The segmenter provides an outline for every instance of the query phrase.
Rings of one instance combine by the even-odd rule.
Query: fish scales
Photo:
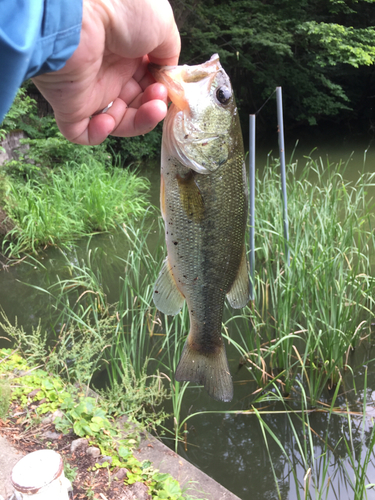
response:
[[[244,240],[248,209],[248,200],[242,136],[236,107],[229,80],[215,54],[207,63],[193,67],[150,68],[156,79],[167,85],[173,103],[164,122],[161,167],[161,205],[164,222],[167,247],[167,257],[155,286],[154,301],[158,308],[166,314],[176,314],[186,300],[189,309],[190,331],[176,373],[176,380],[188,380],[203,384],[210,395],[216,399],[227,401],[232,399],[233,387],[221,333],[222,316],[226,295],[233,307],[243,307],[249,301],[249,282]],[[194,104],[194,85],[200,85],[197,100],[205,103]],[[224,106],[220,101],[220,92],[224,93]]]

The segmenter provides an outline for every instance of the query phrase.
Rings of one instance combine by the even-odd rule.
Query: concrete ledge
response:
[[[147,460],[151,461],[154,467],[158,469],[163,473],[168,473],[178,480],[181,486],[188,494],[194,498],[208,500],[242,500],[229,491],[213,479],[180,456],[171,450],[161,442],[150,434],[142,433],[142,438],[140,446],[134,453],[135,457],[140,461]]]
[[[0,436],[0,500],[2,497],[6,500],[12,495],[14,490],[12,485],[10,479],[11,472],[14,466],[24,455],[24,454],[12,447],[5,437]]]

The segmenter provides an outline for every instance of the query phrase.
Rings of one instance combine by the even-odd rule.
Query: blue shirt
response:
[[[82,20],[82,0],[0,0],[0,124],[9,109],[19,88],[24,80],[43,73],[54,71],[62,68],[73,53],[79,44]]]

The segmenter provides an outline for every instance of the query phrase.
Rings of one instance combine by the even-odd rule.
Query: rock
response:
[[[65,415],[64,414],[61,410],[56,410],[52,415],[52,421],[54,422],[56,418],[61,418]]]
[[[86,452],[86,456],[87,455],[93,458],[96,458],[100,456],[100,449],[92,446],[92,447],[87,448]]]
[[[96,462],[101,465],[105,462],[108,462],[108,464],[111,464],[113,460],[111,456],[104,456],[100,458],[100,459]]]
[[[59,440],[62,435],[63,434],[51,431],[46,431],[45,433],[44,431],[44,435],[47,439],[54,440]]]
[[[75,453],[79,448],[81,451],[85,451],[88,447],[88,440],[85,438],[79,438],[71,442],[70,452],[73,453]]]
[[[27,395],[27,397],[32,399],[33,398],[40,392],[40,388],[38,388],[34,390]]]
[[[24,131],[19,130],[15,130],[8,133],[2,141],[0,141],[0,145],[5,149],[5,152],[0,152],[0,165],[3,165],[6,161],[14,159],[19,159],[21,153],[26,153],[30,148],[29,144],[21,144],[20,139],[28,138],[27,137]]]
[[[48,424],[52,423],[52,414],[50,414],[46,416],[42,419],[42,424]]]
[[[122,494],[119,500],[149,500],[152,498],[151,497],[148,493],[148,487],[143,483],[137,482],[129,486],[128,486]]]
[[[127,477],[127,473],[129,471],[125,468],[121,468],[116,472],[114,474],[114,479],[117,480],[123,480]]]

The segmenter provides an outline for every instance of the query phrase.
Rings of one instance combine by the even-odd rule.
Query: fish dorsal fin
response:
[[[250,297],[250,285],[246,255],[244,249],[240,265],[237,276],[230,290],[227,295],[228,303],[234,308],[238,309],[246,306],[249,301]]]
[[[178,289],[167,257],[164,262],[154,287],[153,300],[158,310],[167,315],[176,315],[182,308],[185,298]]]

